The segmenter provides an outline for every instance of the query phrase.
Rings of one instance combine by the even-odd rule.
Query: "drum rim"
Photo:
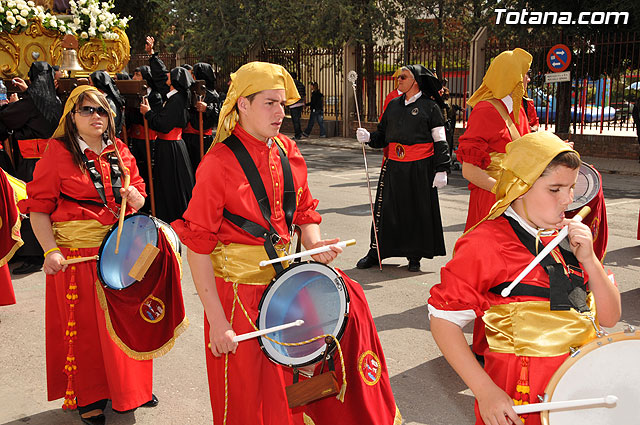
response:
[[[597,178],[599,184],[598,186],[598,190],[595,191],[592,196],[591,196],[582,204],[570,209],[569,208],[573,202],[568,206],[566,212],[571,212],[580,210],[584,206],[589,204],[591,201],[597,197],[601,187],[602,187],[602,180],[601,176],[597,170],[591,165],[582,161],[579,169],[584,166],[587,169],[591,171],[593,175]]]
[[[117,229],[119,222],[115,222],[112,226],[108,231],[104,237],[102,242],[99,248],[98,255],[98,260],[96,260],[96,266],[97,276],[100,282],[103,287],[111,290],[120,291],[124,290],[132,286],[133,284],[123,288],[114,288],[110,286],[106,283],[101,271],[100,266],[101,263],[100,260],[102,256],[101,254],[107,241],[114,231]],[[148,214],[140,212],[136,212],[125,216],[123,222],[123,226],[125,221],[132,218],[136,216],[144,216],[150,218],[156,225],[156,233],[159,229],[158,224],[154,217]]]
[[[634,340],[640,340],[640,331],[635,329],[631,332],[625,330],[605,335],[597,338],[580,347],[578,352],[574,355],[570,355],[553,374],[548,383],[544,395],[545,401],[553,401],[552,398],[554,392],[561,379],[570,368],[580,359],[596,349],[621,341]],[[550,425],[549,420],[549,410],[540,412],[542,425]]]
[[[349,319],[350,296],[345,282],[341,275],[333,268],[325,264],[314,261],[306,261],[302,262],[296,262],[291,264],[286,268],[277,274],[263,292],[258,308],[258,315],[256,319],[257,324],[259,325],[261,313],[269,291],[278,281],[282,276],[292,269],[300,266],[313,264],[323,266],[335,273],[336,277],[342,286],[345,297],[345,312],[343,315],[343,320],[335,338],[339,341],[344,333]],[[277,360],[269,353],[265,345],[266,338],[260,335],[257,339],[261,349],[268,359],[277,364],[298,368],[314,364],[322,359],[322,354],[319,354],[312,359],[302,363],[296,364],[288,363],[284,363]],[[335,344],[332,351],[335,351]]]

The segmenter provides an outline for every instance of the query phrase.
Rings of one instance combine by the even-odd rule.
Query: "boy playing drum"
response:
[[[504,424],[519,423],[520,419],[512,408],[513,404],[525,404],[537,401],[537,395],[542,395],[550,378],[569,353],[569,348],[583,345],[596,335],[596,324],[609,327],[616,324],[622,314],[619,290],[609,279],[594,252],[591,232],[585,224],[564,218],[564,211],[573,200],[573,189],[580,164],[579,155],[564,142],[550,133],[531,133],[508,144],[504,168],[496,185],[496,202],[488,216],[456,242],[454,258],[441,270],[441,283],[432,288],[428,306],[432,333],[445,357],[476,396],[476,424]],[[558,233],[554,230],[568,225],[569,249],[557,247],[516,286],[507,298],[499,294],[533,259],[538,252]],[[480,316],[485,324],[489,348],[484,351],[485,361],[484,371],[475,359],[462,332],[462,327]],[[527,425],[540,423],[540,414],[522,415]]]

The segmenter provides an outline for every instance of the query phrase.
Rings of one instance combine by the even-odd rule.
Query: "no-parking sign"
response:
[[[569,67],[571,59],[571,50],[565,45],[561,44],[557,44],[551,48],[547,55],[547,62],[549,69],[553,72],[561,72],[565,70]]]

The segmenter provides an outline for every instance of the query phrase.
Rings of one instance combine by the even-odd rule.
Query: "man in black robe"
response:
[[[128,108],[125,113],[127,126],[128,136],[129,148],[136,161],[140,175],[145,182],[145,186],[149,192],[150,183],[148,173],[146,149],[146,142],[144,130],[144,118],[138,109]],[[148,65],[138,67],[134,71],[133,80],[145,80],[147,84],[147,92],[145,96],[152,111],[158,111],[162,109],[163,105],[163,100],[162,96],[156,87]],[[151,162],[153,166],[155,155],[155,144],[156,136],[154,130],[148,129],[148,134],[150,145],[150,152]],[[148,213],[151,213],[150,197],[147,197],[147,201],[141,210]]]
[[[47,62],[37,61],[31,65],[28,75],[30,82],[29,86],[20,78],[15,79],[18,85],[25,89],[23,98],[13,103],[7,105],[0,110],[0,141],[10,136],[16,177],[26,182],[32,181],[35,166],[45,149],[49,138],[55,130],[63,111],[63,105],[57,96],[54,81],[54,69]],[[15,258],[23,260],[23,264],[12,272],[16,274],[26,274],[40,270],[43,263],[43,252],[33,233],[29,219],[22,220],[21,231],[24,244],[16,253]]]
[[[215,89],[216,77],[213,69],[211,65],[206,63],[196,63],[191,70],[195,80],[204,80],[206,88],[205,97],[195,102],[195,106],[191,106],[189,110],[189,123],[183,132],[183,136],[189,155],[193,171],[195,172],[200,161],[199,118],[200,112],[202,112],[203,130],[203,152],[206,153],[213,140],[213,130],[217,128],[220,102],[218,93]]]
[[[166,97],[167,99],[162,108],[156,111],[152,110],[146,97],[140,107],[140,111],[148,121],[149,128],[157,132],[157,138],[155,144],[155,155],[153,167],[153,181],[155,196],[156,216],[168,223],[180,218],[188,205],[194,184],[194,177],[186,146],[182,138],[182,129],[188,124],[188,111],[191,100],[190,87],[194,81],[189,71],[181,67],[176,67],[171,70],[169,78],[170,85]]]
[[[398,89],[404,94],[389,103],[378,125],[377,131],[371,134],[361,127],[357,131],[358,140],[375,148],[389,147],[389,158],[384,164],[380,175],[374,209],[375,222],[378,233],[380,259],[392,257],[407,257],[409,261],[408,270],[414,272],[420,271],[420,259],[446,255],[437,189],[445,186],[450,165],[450,160],[441,108],[444,104],[439,94],[441,83],[432,73],[421,65],[410,65],[401,69]],[[379,263],[372,229],[371,249],[357,264],[358,269],[368,268]]]

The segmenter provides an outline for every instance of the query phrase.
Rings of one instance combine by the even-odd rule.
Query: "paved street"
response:
[[[450,175],[449,185],[439,192],[448,256],[430,260],[422,260],[422,273],[408,273],[405,258],[384,260],[384,270],[355,270],[355,262],[368,250],[369,207],[361,153],[355,149],[341,149],[328,145],[304,143],[301,147],[309,168],[309,184],[314,196],[320,200],[319,211],[323,215],[322,232],[328,238],[357,239],[357,245],[348,249],[334,264],[363,286],[383,344],[396,400],[407,425],[448,425],[473,423],[473,396],[442,357],[429,332],[426,304],[429,289],[439,281],[439,271],[449,258],[455,241],[463,231],[469,193],[459,170]],[[46,402],[44,339],[44,273],[38,273],[23,277],[14,277],[14,286],[18,300],[17,305],[0,308],[0,424],[26,424],[37,425],[80,424],[77,413],[65,413],[60,408],[62,401]],[[185,259],[182,285],[190,327],[178,340],[174,349],[167,355],[155,361],[154,392],[161,401],[156,409],[140,409],[134,413],[116,415],[109,408],[106,413],[108,424],[211,424],[211,418],[203,350],[203,312]],[[640,246],[635,238],[640,204],[640,177],[626,175],[604,174],[604,184],[609,224],[609,241],[606,265],[615,273],[623,298],[623,318],[616,328],[621,330],[624,324],[640,325],[640,284],[637,278],[640,265]],[[376,183],[381,155],[369,150],[368,155],[372,184]]]

